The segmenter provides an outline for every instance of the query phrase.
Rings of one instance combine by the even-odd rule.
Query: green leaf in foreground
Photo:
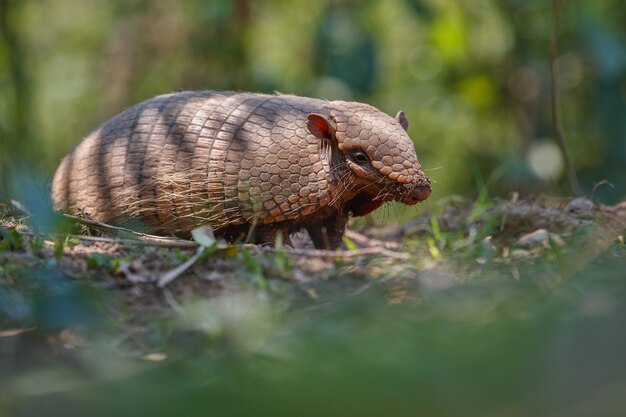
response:
[[[217,241],[216,240],[213,230],[210,226],[202,226],[192,230],[192,236],[194,241],[200,245],[205,247],[209,247],[215,245]]]

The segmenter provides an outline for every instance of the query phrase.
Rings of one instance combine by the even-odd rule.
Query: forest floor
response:
[[[626,203],[606,207],[583,198],[566,199],[543,196],[523,199],[514,196],[508,200],[473,201],[459,197],[433,204],[406,224],[378,224],[372,218],[353,222],[344,240],[345,250],[334,252],[309,249],[304,236],[297,248],[232,245],[213,239],[209,230],[198,230],[187,244],[174,240],[158,244],[99,233],[93,237],[85,227],[70,234],[38,232],[8,203],[0,207],[0,374],[16,376],[33,369],[83,361],[86,353],[105,343],[107,353],[146,362],[162,362],[198,351],[257,354],[288,333],[302,342],[310,340],[310,333],[354,332],[361,336],[330,337],[333,344],[369,341],[346,306],[366,313],[373,321],[365,326],[387,338],[390,324],[378,324],[384,317],[396,323],[419,321],[421,326],[447,326],[453,323],[483,324],[539,320],[541,300],[554,295],[561,305],[563,289],[578,275],[597,275],[595,266],[617,261],[617,268],[626,267]],[[585,317],[620,312],[626,304],[604,286],[577,300],[577,311]],[[8,378],[6,384],[16,397],[33,395],[30,390]],[[448,340],[441,349],[453,351],[453,345],[465,343],[465,338]],[[39,389],[56,393],[36,376]],[[330,336],[318,336],[314,339],[323,345]],[[345,322],[343,330],[333,329],[337,322]],[[27,408],[26,416],[42,410]],[[60,391],[77,390],[78,383]],[[416,347],[405,337],[401,343]],[[373,311],[382,311],[379,317],[370,316]],[[397,319],[409,310],[409,318]],[[319,317],[313,326],[310,317]],[[287,348],[281,344],[278,355]]]

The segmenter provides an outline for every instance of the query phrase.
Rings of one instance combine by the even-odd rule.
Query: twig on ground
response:
[[[203,252],[205,248],[203,247],[199,247],[195,254],[191,257],[185,262],[162,275],[158,280],[157,284],[161,289],[177,278],[194,264],[199,258]]]
[[[162,240],[155,241],[134,239],[130,239],[110,237],[89,236],[83,235],[66,235],[54,234],[52,235],[65,236],[70,238],[74,238],[86,241],[100,242],[109,243],[130,244],[149,246],[185,248],[196,248],[199,246],[196,242],[173,238],[162,237]]]
[[[371,238],[361,233],[349,230],[346,230],[345,235],[347,237],[360,245],[368,247],[383,247],[387,249],[398,249],[402,246],[397,242],[386,242],[376,239]]]
[[[410,254],[396,252],[380,247],[370,247],[359,249],[340,251],[313,249],[292,249],[284,248],[282,249],[286,254],[291,255],[313,257],[342,258],[348,258],[371,255],[381,255],[396,259],[400,259],[405,260],[410,258]],[[275,253],[276,249],[264,247],[260,250],[266,252]]]
[[[175,312],[182,316],[184,316],[185,312],[183,308],[169,289],[165,288],[163,290],[163,294],[166,301]]]
[[[17,336],[23,333],[29,332],[38,329],[36,328],[38,327],[34,326],[33,327],[23,328],[17,328],[4,330],[0,330],[0,338],[7,337],[12,337]]]
[[[83,218],[67,214],[63,214],[63,216],[75,222],[86,225],[90,227],[120,238],[124,240],[142,243],[154,246],[179,247],[185,247],[194,248],[199,246],[196,242],[175,238],[152,235],[133,231],[129,229],[111,225],[97,221]]]

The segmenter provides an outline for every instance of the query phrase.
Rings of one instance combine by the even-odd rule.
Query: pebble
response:
[[[588,199],[583,197],[578,197],[580,198],[575,198],[570,201],[565,208],[568,213],[574,214],[580,217],[589,218],[593,216],[593,211],[594,205],[592,201]]]
[[[545,229],[541,228],[536,230],[535,231],[522,236],[518,240],[518,245],[525,247],[532,247],[540,245],[547,243],[550,237],[550,233]]]
[[[557,234],[551,233],[545,229],[541,228],[522,236],[518,239],[517,244],[522,247],[529,248],[535,247],[540,245],[547,246],[550,240],[555,243],[559,246],[563,246],[565,242],[562,237]]]

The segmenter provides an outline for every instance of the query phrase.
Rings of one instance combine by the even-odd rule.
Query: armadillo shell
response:
[[[76,213],[82,213],[96,220],[116,224],[132,221],[140,222],[148,232],[185,233],[200,225],[209,224],[216,229],[255,223],[264,224],[289,221],[306,216],[329,203],[328,162],[320,156],[320,142],[306,129],[306,115],[328,106],[327,101],[291,96],[225,92],[201,91],[159,96],[132,107],[111,119],[91,133],[63,159],[54,176],[52,184],[52,199],[56,209]]]

